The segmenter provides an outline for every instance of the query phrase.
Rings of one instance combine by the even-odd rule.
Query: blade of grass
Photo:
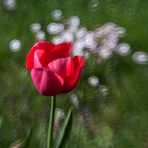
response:
[[[54,148],[64,148],[65,145],[70,135],[70,133],[72,126],[72,119],[73,113],[73,109],[72,107],[69,111],[68,115],[67,116],[63,125],[63,127],[55,143]]]

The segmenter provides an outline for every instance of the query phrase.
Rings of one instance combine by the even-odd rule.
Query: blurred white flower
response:
[[[14,10],[16,7],[16,0],[5,0],[3,1],[4,7],[8,10]]]
[[[99,85],[99,81],[98,77],[94,76],[92,76],[88,78],[88,81],[89,85],[94,86],[92,87],[97,87]]]
[[[121,37],[125,34],[126,30],[126,29],[122,27],[118,27],[115,29],[116,33],[120,36],[118,37]]]
[[[68,25],[68,29],[71,33],[75,34],[77,32],[78,28],[79,27],[69,26]]]
[[[59,36],[56,36],[52,39],[52,43],[56,45],[61,43],[65,41],[64,40],[63,37]]]
[[[106,85],[100,85],[99,90],[100,88],[100,91],[103,96],[107,96],[109,92],[109,90]]]
[[[97,43],[94,37],[94,32],[90,31],[85,35],[84,40],[85,44],[84,47],[86,48],[90,48],[88,49],[94,50],[96,48],[97,44]]]
[[[111,34],[114,30],[116,26],[115,24],[111,22],[112,23],[107,23],[100,27],[95,30],[96,36],[97,37],[99,38],[100,37]]]
[[[130,52],[130,48],[129,44],[125,43],[121,43],[117,45],[119,46],[116,47],[116,51],[119,55],[123,56],[127,56]]]
[[[30,28],[31,32],[35,33],[41,30],[41,24],[37,23],[34,23],[30,25]]]
[[[121,27],[119,27],[115,24],[111,22],[112,23],[108,23],[100,27],[95,30],[95,37],[98,42],[100,46],[103,46],[111,50],[114,50],[117,45],[120,38],[121,37],[122,37],[125,32],[125,29]]]
[[[111,22],[107,23],[102,26],[103,31],[106,33],[110,33],[114,31],[115,31],[115,30],[117,26],[115,23]]]
[[[58,21],[61,20],[62,16],[62,11],[58,9],[57,9],[53,11],[51,15],[51,16],[54,21]]]
[[[87,34],[87,29],[84,27],[80,28],[75,34],[77,39],[81,39],[82,38]]]
[[[119,39],[124,35],[125,31],[126,30],[122,27],[119,27],[115,24],[111,22],[109,23],[107,23],[102,26],[98,27],[95,31],[95,35],[94,35],[96,40],[98,41],[98,45],[99,45],[96,51],[98,52],[99,56],[105,59],[111,57],[112,54],[114,50],[116,50],[118,54],[123,55],[124,55],[124,56],[129,54],[130,50],[130,48],[128,44],[124,43],[125,44],[119,44],[118,46]]]
[[[73,27],[78,27],[80,24],[80,20],[78,16],[73,16],[67,21],[69,21],[69,25]]]
[[[55,22],[51,23],[47,26],[47,31],[48,33],[53,35],[61,32],[64,30],[64,25],[60,23],[53,23]]]
[[[57,35],[52,38],[52,42],[56,45],[63,42],[73,42],[73,46],[72,55],[74,56],[78,55],[83,56],[87,59],[89,58],[91,54],[93,54],[97,53],[99,56],[101,61],[110,57],[114,51],[121,55],[128,55],[130,51],[130,47],[127,43],[118,44],[119,40],[124,34],[126,30],[122,27],[117,26],[115,23],[111,22],[105,24],[99,27],[93,31],[87,31],[87,28],[83,27],[80,27],[80,20],[78,16],[73,16],[68,19],[66,24],[51,22],[53,23],[48,24],[47,28],[47,32],[51,35]],[[57,9],[52,12],[52,18],[56,21],[60,20],[62,16],[62,11],[58,9]],[[99,0],[91,0],[90,3],[92,8],[97,8],[99,4]],[[41,27],[36,27],[33,30],[41,29]]]
[[[84,43],[85,44],[83,40],[81,40],[74,42],[73,45],[72,55],[74,56],[78,55],[83,56],[84,52],[83,54]]]
[[[78,107],[79,105],[78,97],[74,94],[71,94],[70,98],[71,102],[74,107]]]
[[[38,41],[45,40],[45,32],[41,31],[38,31],[36,34],[36,38]]]
[[[12,52],[16,52],[20,50],[21,48],[21,41],[17,39],[14,39],[9,42],[9,47]]]
[[[61,35],[63,38],[65,42],[72,42],[74,38],[74,36],[70,31],[66,30],[62,32]]]
[[[100,51],[98,53],[101,58],[106,59],[111,57],[112,53],[112,51],[104,46],[100,46],[102,47],[99,47],[98,51]]]
[[[111,37],[104,42],[104,46],[108,48],[108,49],[112,49],[112,50],[117,46],[118,40],[117,38]]]
[[[141,64],[148,64],[148,54],[144,52],[140,51],[135,52],[132,56],[132,58],[136,63]]]

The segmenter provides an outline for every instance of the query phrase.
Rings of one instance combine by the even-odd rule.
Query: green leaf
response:
[[[23,147],[21,148],[28,148],[29,145],[32,137],[33,130],[32,127],[29,133],[29,135],[26,141],[25,142]]]
[[[70,133],[72,126],[72,117],[73,113],[72,115],[73,111],[73,109],[72,107],[69,111],[69,112],[66,118],[62,129],[55,143],[54,148],[64,148],[64,146],[65,146],[68,139],[70,135]]]
[[[54,119],[55,114],[56,102],[56,96],[52,96],[51,99],[51,104],[50,113],[49,126],[48,130],[47,143],[47,148],[51,148],[53,144],[52,145],[53,139],[53,133]]]

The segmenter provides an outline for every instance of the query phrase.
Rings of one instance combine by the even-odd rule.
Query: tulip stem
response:
[[[55,112],[56,104],[56,96],[52,96],[51,99],[50,115],[49,123],[48,132],[47,147],[48,148],[52,148],[53,136],[54,121]]]

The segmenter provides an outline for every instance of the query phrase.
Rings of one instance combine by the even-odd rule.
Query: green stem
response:
[[[48,134],[47,144],[47,148],[52,148],[53,134],[53,130],[54,126],[53,128],[54,124],[54,118],[55,114],[56,102],[56,96],[52,96],[51,98],[51,102],[50,115],[49,123]]]

